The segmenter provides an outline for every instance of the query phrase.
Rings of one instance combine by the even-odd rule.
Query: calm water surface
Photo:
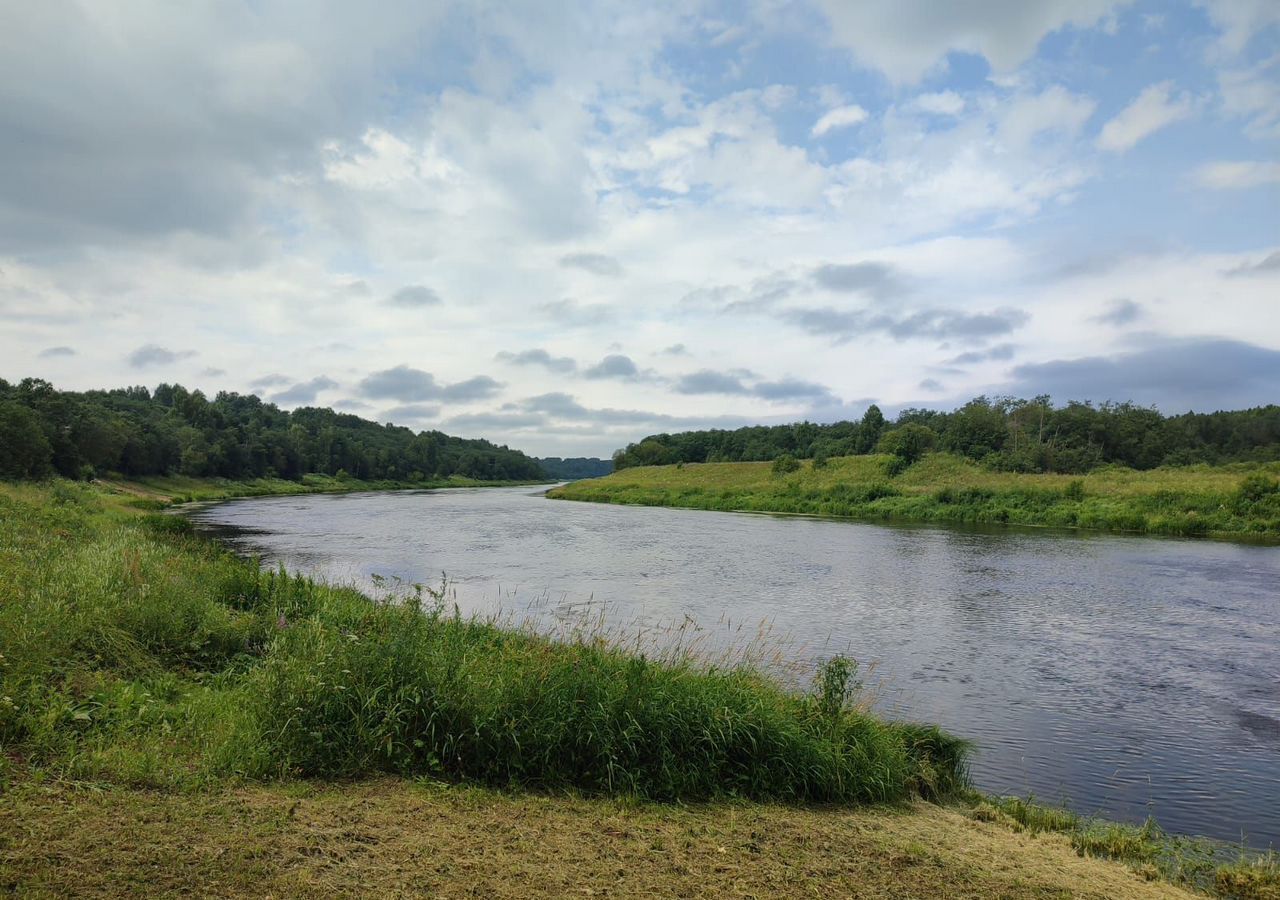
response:
[[[1280,549],[1208,542],[1034,531],[988,531],[902,526],[550,501],[532,488],[261,498],[228,502],[192,513],[196,521],[270,564],[367,587],[375,575],[435,584],[446,571],[462,612],[504,613],[544,628],[565,629],[592,617],[644,641],[696,640],[705,651],[748,644],[763,625],[772,629],[766,642],[804,664],[838,651],[860,660],[879,708],[892,715],[941,724],[978,742],[973,774],[980,789],[1067,802],[1077,810],[1136,822],[1152,814],[1167,830],[1280,846]]]

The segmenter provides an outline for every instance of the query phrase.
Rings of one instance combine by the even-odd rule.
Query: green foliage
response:
[[[37,415],[21,404],[8,400],[0,400],[0,478],[7,479],[37,478],[47,475],[52,469],[52,448],[45,434]]]
[[[745,664],[711,667],[678,652],[656,659],[634,655],[596,635],[562,643],[447,613],[443,591],[383,584],[375,598],[276,571],[265,571],[167,523],[174,518],[108,506],[94,488],[64,482],[62,500],[47,486],[0,491],[0,697],[0,747],[51,773],[149,786],[188,785],[229,775],[353,777],[382,772],[654,798],[747,797],[848,802],[883,801],[946,792],[962,784],[966,744],[933,729],[884,722],[854,707],[854,666],[840,659],[826,664],[814,697],[793,694]]]
[[[1280,405],[1244,410],[1164,417],[1156,410],[1127,403],[1092,404],[1073,401],[1056,408],[1047,396],[1024,399],[983,396],[950,413],[918,409],[904,409],[890,425],[877,406],[870,406],[859,422],[809,423],[653,435],[615,454],[615,468],[685,462],[768,461],[785,452],[799,458],[867,454],[880,445],[884,452],[897,454],[900,446],[908,463],[918,456],[914,445],[921,443],[981,462],[996,471],[1084,474],[1109,463],[1145,470],[1167,465],[1280,460]],[[912,428],[929,430],[912,434],[893,435]]]
[[[86,479],[113,471],[132,477],[178,474],[198,478],[252,479],[270,477],[297,480],[312,473],[368,480],[414,481],[439,480],[455,475],[485,481],[545,479],[541,465],[520,452],[482,440],[465,440],[434,431],[415,433],[408,428],[380,424],[328,409],[304,408],[286,412],[253,396],[221,392],[213,400],[177,385],[161,384],[153,393],[141,387],[105,391],[61,392],[40,379],[26,379],[14,386],[0,380],[0,479],[39,478],[54,472],[70,478]]]
[[[829,464],[829,458],[824,450],[819,449],[814,452],[812,459],[812,467],[819,470],[827,468]]]
[[[937,434],[927,426],[911,423],[907,423],[887,432],[880,440],[877,447],[877,452],[891,454],[909,465],[917,461],[937,444]]]
[[[771,472],[776,477],[781,477],[796,472],[801,468],[800,462],[788,453],[783,453],[776,457],[771,464]]]

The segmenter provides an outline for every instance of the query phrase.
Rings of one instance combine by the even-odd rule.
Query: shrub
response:
[[[799,461],[786,452],[776,457],[772,462],[771,471],[774,476],[779,477],[796,472],[801,468]]]

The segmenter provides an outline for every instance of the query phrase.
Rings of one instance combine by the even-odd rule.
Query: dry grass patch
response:
[[[141,894],[246,897],[428,896],[439,897],[868,897],[1037,898],[1080,897],[1172,898],[1193,896],[1167,884],[1148,882],[1120,864],[1081,857],[1058,835],[1028,836],[927,803],[900,809],[823,809],[731,804],[669,806],[530,795],[386,779],[345,785],[288,784],[189,794],[22,784],[0,799],[0,891],[35,897],[121,897]]]

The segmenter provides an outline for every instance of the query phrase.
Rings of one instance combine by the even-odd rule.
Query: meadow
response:
[[[858,696],[856,664],[839,656],[822,663],[808,692],[789,691],[745,662],[708,662],[678,651],[652,657],[635,655],[601,634],[561,640],[456,615],[441,590],[409,585],[376,597],[258,566],[195,534],[186,518],[154,510],[158,503],[189,497],[190,484],[142,487],[57,482],[0,485],[0,889],[21,894],[126,896],[145,889],[245,895],[336,895],[375,883],[389,893],[427,890],[517,895],[524,889],[685,890],[710,897],[745,887],[773,895],[884,890],[906,882],[921,894],[1055,896],[1076,890],[1097,895],[1182,896],[1174,882],[1243,897],[1272,897],[1280,878],[1274,862],[1215,849],[1190,854],[1158,831],[1023,811],[973,795],[966,785],[967,743],[932,726],[882,720]]]
[[[895,456],[878,454],[833,458],[824,462],[795,461],[792,472],[769,462],[704,463],[625,468],[603,478],[574,482],[551,490],[549,497],[584,501],[905,521],[1060,527],[1117,532],[1280,540],[1280,463],[1241,463],[1218,466],[1198,465],[1141,471],[1108,465],[1083,475],[1029,474],[992,471],[968,459],[946,453],[929,453],[907,467]]]

